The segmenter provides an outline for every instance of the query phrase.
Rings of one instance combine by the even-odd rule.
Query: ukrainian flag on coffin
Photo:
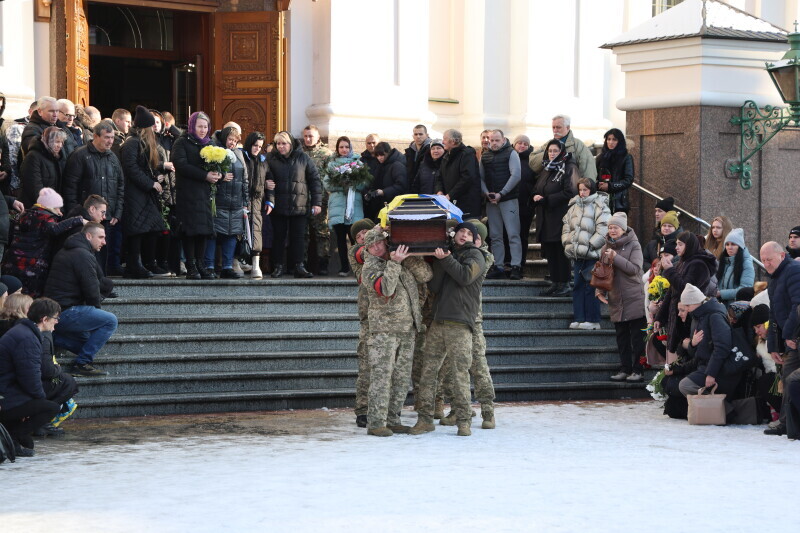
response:
[[[389,225],[390,213],[405,204],[407,200],[411,200],[410,204],[422,204],[418,208],[403,214],[395,213],[391,215],[391,219],[414,220],[426,220],[439,217],[444,213],[448,219],[455,219],[460,223],[462,221],[463,212],[446,198],[444,195],[430,195],[407,194],[395,197],[389,204],[380,211],[378,217],[381,225],[384,229]],[[421,199],[428,199],[428,202],[420,202]]]

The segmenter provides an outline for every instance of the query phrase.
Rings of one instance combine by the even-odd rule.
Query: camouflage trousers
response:
[[[356,384],[355,415],[366,415],[368,410],[369,379],[370,373],[369,357],[367,345],[369,333],[368,330],[368,321],[366,318],[360,321],[360,327],[359,338],[357,347],[358,369],[358,374]]]
[[[481,322],[477,322],[472,334],[472,363],[469,374],[474,384],[475,399],[483,406],[493,407],[493,402],[495,398],[495,391],[486,356],[486,343]],[[446,399],[452,398],[452,369],[450,359],[446,358],[440,373],[440,386],[442,390],[442,396]],[[437,390],[437,400],[441,399]]]
[[[471,418],[471,401],[469,371],[472,364],[472,334],[470,328],[466,325],[450,322],[434,321],[430,326],[425,346],[423,366],[419,390],[420,396],[417,406],[419,415],[419,420],[430,423],[433,419],[436,392],[439,373],[447,357],[451,362],[450,374],[452,382],[451,404],[455,412],[457,421],[469,422]]]
[[[419,385],[423,368],[425,341],[429,326],[423,326],[423,331],[417,333],[416,338],[413,363],[412,364],[412,385],[415,402],[415,410],[419,400]],[[437,382],[436,399],[436,403],[444,403],[445,390],[449,391],[450,383],[448,382],[445,387],[445,375],[450,367],[446,362],[440,370]]]
[[[306,251],[305,258],[307,262],[307,253],[312,231],[315,237],[316,252],[318,259],[330,258],[330,242],[331,232],[328,223],[328,199],[329,193],[324,192],[322,204],[320,213],[312,216],[309,208],[309,217],[306,225],[305,242],[306,244],[305,249]]]
[[[399,414],[404,404],[408,393],[415,338],[411,330],[403,332],[371,332],[367,343],[369,354],[369,386],[367,420],[370,429],[391,425],[400,425]]]

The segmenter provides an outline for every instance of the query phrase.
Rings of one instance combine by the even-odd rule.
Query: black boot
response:
[[[555,291],[552,296],[556,297],[560,297],[569,296],[573,293],[568,283],[556,283],[557,287]]]
[[[197,268],[196,262],[194,261],[187,260],[185,264],[186,266],[186,280],[200,280],[201,276]]]
[[[356,418],[356,424],[357,426],[362,428],[366,428],[367,424],[367,415],[357,415]]]
[[[303,263],[299,263],[295,266],[294,273],[294,278],[312,278],[315,276],[311,272],[307,271]]]
[[[170,277],[170,273],[168,269],[164,269],[155,261],[149,262],[146,268],[152,273],[154,277]]]
[[[153,277],[153,273],[146,269],[143,265],[140,257],[134,259],[129,257],[126,267],[126,278],[137,279],[147,279]]]
[[[199,265],[198,264],[197,268],[200,274],[201,279],[206,280],[213,280],[217,278],[213,268],[209,269]]]
[[[551,283],[551,285],[547,288],[539,292],[539,296],[552,296],[554,292],[558,289],[558,284],[556,283]]]
[[[274,278],[280,278],[285,272],[284,265],[282,264],[276,264],[272,273],[271,272],[271,277]]]
[[[318,263],[319,267],[318,271],[320,276],[321,275],[323,276],[328,275],[328,267],[329,259],[327,258],[320,258]]]

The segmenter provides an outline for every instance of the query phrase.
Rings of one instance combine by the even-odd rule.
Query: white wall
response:
[[[30,104],[36,97],[47,93],[38,94],[36,90],[39,85],[37,82],[38,66],[42,66],[44,87],[49,87],[49,45],[45,39],[43,47],[38,40],[34,42],[33,0],[0,1],[0,45],[3,49],[0,53],[0,90],[6,95],[7,107],[3,117],[9,121],[26,115]],[[43,58],[37,54],[34,58],[34,49],[43,48],[47,57]]]

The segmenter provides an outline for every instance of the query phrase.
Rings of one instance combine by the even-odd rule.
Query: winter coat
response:
[[[718,281],[718,288],[722,300],[728,303],[734,301],[738,290],[745,287],[752,287],[755,280],[755,270],[753,264],[752,258],[747,248],[742,248],[743,256],[743,267],[739,283],[735,285],[734,272],[734,263],[735,257],[730,257],[724,254],[721,261],[724,266],[723,276]]]
[[[463,324],[474,330],[481,302],[481,290],[486,268],[486,256],[470,242],[460,247],[454,247],[451,254],[440,260],[436,260],[433,265],[433,276],[427,287],[434,293],[433,312],[434,321],[451,321]]]
[[[353,214],[348,218],[345,216],[347,208],[347,199],[349,188],[344,188],[331,185],[327,173],[323,179],[323,184],[325,188],[330,194],[328,201],[328,225],[332,228],[338,224],[350,225],[354,222],[364,218],[363,191],[366,186],[360,188],[354,191],[353,204]],[[327,163],[328,167],[340,166],[361,159],[356,153],[349,157],[337,157],[331,160]]]
[[[530,167],[529,158],[533,151],[533,147],[529,147],[525,152],[518,153],[520,160],[521,176],[518,193],[519,195],[519,202],[521,206],[524,204],[529,207],[532,203],[532,197],[534,188],[535,176]]]
[[[728,322],[725,306],[714,298],[710,298],[691,313],[692,319],[692,324],[689,338],[692,339],[696,331],[703,331],[703,338],[697,346],[692,346],[690,350],[698,364],[697,370],[715,378],[722,374],[723,365],[730,355],[733,341],[730,324]]]
[[[616,252],[613,262],[614,275],[612,289],[608,294],[609,311],[612,322],[626,322],[644,317],[644,291],[641,266],[641,246],[633,229],[629,228],[619,239],[613,240],[607,236],[606,243],[600,251],[600,256],[609,248]]]
[[[369,188],[370,191],[382,190],[384,195],[371,198],[364,206],[365,216],[375,219],[379,211],[383,208],[385,203],[391,202],[394,197],[408,193],[408,180],[407,171],[403,155],[395,149],[392,149],[390,153],[386,155],[383,163],[379,163],[375,177]]]
[[[784,341],[793,339],[799,324],[798,315],[798,306],[800,306],[800,263],[786,256],[770,277],[771,281],[767,289],[770,301],[770,324],[768,334],[768,351],[773,352],[783,352]]]
[[[175,195],[176,201],[175,214],[179,227],[177,233],[182,236],[212,236],[214,232],[211,204],[211,185],[206,179],[208,172],[204,167],[204,162],[199,153],[204,146],[194,137],[185,132],[175,141],[170,156],[175,168],[176,180]]]
[[[573,132],[569,131],[567,135],[560,140],[565,146],[566,152],[572,154],[573,159],[576,163],[580,176],[596,181],[597,177],[597,172],[595,160],[590,151],[583,142],[575,138]],[[529,165],[534,174],[540,175],[544,169],[543,160],[546,150],[547,142],[529,156]]]
[[[510,143],[507,138],[504,144],[497,150],[487,149],[482,152],[479,165],[482,193],[501,193],[501,202],[518,198],[518,187],[520,179],[520,167],[519,156]]]
[[[705,293],[708,289],[712,276],[715,276],[717,268],[717,259],[709,252],[703,249],[688,258],[681,258],[677,265],[663,271],[661,275],[671,284],[663,300],[655,320],[664,325],[668,325],[668,350],[675,353],[681,339],[675,334],[678,319],[677,308],[681,295],[687,283],[690,283]]]
[[[13,207],[14,202],[16,198],[12,196],[4,196],[0,195],[0,245],[6,247],[9,241],[10,218],[9,214]]]
[[[21,406],[34,399],[46,399],[42,384],[41,373],[42,335],[35,323],[26,318],[18,321],[0,340],[0,408],[5,411]]]
[[[578,170],[570,158],[566,163],[563,172],[544,170],[538,177],[534,187],[533,195],[542,195],[543,199],[534,203],[536,222],[536,240],[541,243],[560,243],[563,225],[563,219],[569,209],[569,202],[576,194],[572,186],[572,174]]]
[[[47,122],[42,119],[37,110],[33,112],[30,120],[23,131],[20,149],[23,155],[23,163],[28,154],[32,146],[36,140],[41,141],[41,137],[43,133],[48,127],[55,126],[61,129],[67,135],[60,152],[61,156],[66,161],[69,157],[79,146],[76,142],[71,132],[64,122],[58,121],[54,125]]]
[[[63,177],[62,193],[66,211],[70,211],[77,205],[81,205],[92,194],[100,195],[107,200],[108,204],[106,219],[115,218],[122,221],[125,193],[125,180],[122,168],[118,157],[110,150],[103,152],[98,151],[94,144],[88,144],[77,149],[67,160]]]
[[[585,259],[596,259],[600,258],[599,251],[605,243],[608,221],[611,215],[608,205],[609,195],[599,192],[584,198],[577,195],[570,200],[569,209],[563,220],[561,240],[567,257],[574,260]]]
[[[267,159],[270,173],[276,185],[275,190],[267,193],[274,205],[273,213],[285,216],[303,216],[308,214],[311,207],[322,205],[322,185],[317,168],[312,158],[304,152],[298,140],[293,139],[292,150],[287,156],[280,154],[276,148],[269,152]]]
[[[436,183],[440,176],[443,156],[436,160],[434,160],[430,153],[430,150],[427,150],[418,166],[416,174],[412,177],[409,188],[410,194],[434,194],[437,192]]]
[[[221,180],[217,182],[216,201],[216,215],[214,219],[214,230],[216,235],[237,236],[244,235],[244,208],[249,205],[249,178],[242,150],[232,150],[236,158],[232,168],[234,179],[228,182]]]
[[[163,162],[167,156],[159,146],[159,154],[160,168],[151,168],[146,145],[134,129],[124,142],[120,150],[120,157],[125,179],[125,187],[123,228],[126,235],[137,235],[153,232],[161,232],[166,230],[159,199],[159,193],[152,187],[157,181],[157,176],[164,173]]]
[[[10,184],[13,173],[12,163],[11,162],[10,147],[5,130],[4,121],[0,116],[0,172],[5,172],[6,176],[0,183],[0,192],[3,194],[7,194],[10,190]]]
[[[113,128],[114,138],[112,146],[110,150],[119,158],[122,145],[127,138],[128,134],[123,133],[112,119],[111,124]]]
[[[265,154],[260,154],[255,158],[244,151],[242,151],[246,163],[250,186],[249,194],[250,204],[250,212],[249,216],[252,228],[252,252],[255,254],[261,252],[263,247],[263,215],[265,208],[265,201],[266,181],[271,178]]]
[[[68,238],[63,247],[56,255],[53,261],[53,267],[48,277],[44,292],[45,296],[54,300],[60,304],[62,311],[72,306],[83,305],[99,308],[104,295],[109,294],[113,288],[113,283],[105,277],[96,259],[94,251],[84,234],[79,233]]]
[[[659,252],[662,247],[669,242],[674,242],[682,231],[679,227],[672,233],[666,236],[660,235],[660,228],[656,227],[654,234],[654,239],[648,242],[644,250],[643,263],[643,269],[648,270],[651,268],[653,260],[659,258]]]
[[[82,217],[76,217],[63,220],[54,212],[35,203],[32,208],[26,210],[20,219],[3,266],[3,272],[19,278],[23,285],[24,292],[35,298],[42,294],[46,277],[49,270],[54,251],[53,246],[55,237],[73,228],[82,226]]]
[[[634,166],[632,156],[626,152],[623,157],[614,158],[609,161],[605,161],[601,153],[596,158],[596,166],[598,181],[603,174],[612,176],[608,182],[609,188],[607,192],[611,195],[610,205],[612,213],[620,211],[628,212],[630,208],[630,204],[628,194],[628,189],[632,186],[634,179]],[[608,164],[611,168],[604,168]]]
[[[405,151],[406,169],[407,175],[410,179],[416,175],[425,156],[430,150],[431,138],[426,138],[423,142],[422,146],[418,151],[415,142],[412,141],[409,146]]]
[[[378,169],[380,164],[375,156],[367,150],[360,153],[362,162],[366,164],[369,169],[370,173],[373,177],[377,176]]]
[[[53,188],[57,193],[62,191],[62,176],[66,160],[60,151],[57,158],[40,140],[34,139],[21,167],[21,182],[22,194],[20,199],[26,208],[30,208],[37,201],[40,190],[45,187]]]
[[[441,191],[450,197],[450,201],[454,203],[464,214],[463,219],[479,218],[481,213],[481,194],[480,173],[475,149],[470,146],[460,144],[447,152],[442,156],[441,171],[436,186],[437,192]]]
[[[418,284],[428,282],[433,275],[430,267],[421,257],[408,257],[402,264],[365,253],[365,262],[361,274],[363,283],[367,288],[369,299],[368,315],[370,332],[407,332],[411,330],[422,331],[423,327],[421,311],[419,303]]]

